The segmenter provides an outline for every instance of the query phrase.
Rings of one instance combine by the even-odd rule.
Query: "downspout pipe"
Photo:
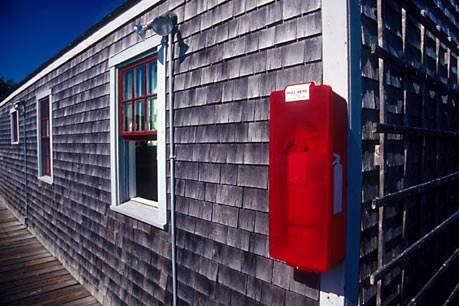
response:
[[[25,203],[25,214],[24,221],[26,229],[27,231],[28,229],[28,185],[27,168],[27,164],[26,133],[26,104],[24,100],[20,103],[22,104],[23,112],[23,138],[24,146],[23,144],[24,158],[24,183]]]
[[[176,235],[175,231],[176,227],[175,218],[175,174],[174,170],[175,162],[174,137],[174,124],[173,120],[174,108],[173,73],[173,32],[168,34],[169,60],[168,64],[169,76],[169,126],[170,162],[170,191],[171,213],[171,229],[172,259],[173,297],[173,306],[177,306],[177,282],[176,259]]]
[[[175,207],[175,176],[174,169],[176,157],[174,151],[174,101],[174,96],[173,83],[174,79],[173,70],[173,39],[174,35],[177,30],[177,15],[172,12],[168,12],[155,18],[152,23],[140,28],[140,33],[143,29],[147,29],[151,28],[155,33],[164,37],[168,36],[168,50],[169,58],[168,65],[169,77],[168,81],[169,89],[169,136],[170,154],[169,158],[170,164],[170,191],[171,225],[171,247],[172,275],[173,297],[173,306],[177,306],[177,280],[176,257],[176,230]]]
[[[18,101],[20,102],[11,103],[12,107],[17,111],[20,112],[22,107],[23,121],[23,143],[24,165],[24,193],[25,203],[24,222],[26,230],[28,230],[28,183],[27,170],[27,166],[26,133],[26,105],[25,101]]]

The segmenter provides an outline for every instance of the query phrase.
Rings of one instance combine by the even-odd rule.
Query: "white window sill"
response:
[[[53,178],[49,176],[39,176],[38,178],[39,180],[51,185],[53,184]]]
[[[159,209],[156,202],[150,201],[144,199],[138,198],[133,198],[133,199],[122,204],[117,206],[113,205],[110,206],[110,209],[114,211],[137,220],[151,225],[157,227],[161,229],[165,229],[166,224],[160,217],[159,213]]]
[[[19,144],[19,141],[14,142],[12,140],[11,144],[13,145],[15,145]]]

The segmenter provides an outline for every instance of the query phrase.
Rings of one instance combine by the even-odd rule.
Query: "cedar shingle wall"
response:
[[[371,209],[372,201],[376,198],[455,173],[459,171],[459,151],[457,137],[434,137],[421,133],[413,134],[395,133],[375,133],[373,123],[381,123],[407,127],[458,132],[458,92],[459,86],[458,73],[459,11],[455,1],[406,1],[401,4],[395,1],[366,0],[361,3],[362,39],[362,166],[363,178],[362,193],[363,201],[361,225],[360,282],[360,305],[405,305],[415,296],[458,246],[457,239],[452,238],[458,230],[457,220],[431,242],[427,243],[400,265],[391,270],[381,281],[373,286],[369,284],[370,275],[397,256],[404,250],[446,219],[459,210],[458,180],[453,181],[386,205],[378,209]],[[431,305],[442,304],[458,282],[458,263],[448,268],[447,272],[440,277],[422,301],[421,305]]]
[[[184,305],[255,305],[259,303],[271,305],[317,305],[318,291],[293,280],[293,269],[268,257],[268,188],[269,95],[272,91],[284,89],[287,84],[311,81],[322,83],[320,1],[277,1],[271,0],[209,1],[166,1],[135,20],[143,25],[171,8],[178,14],[182,49],[176,44],[175,78],[175,99],[177,200],[178,286],[180,302]],[[27,101],[27,150],[29,181],[30,225],[55,248],[67,265],[80,273],[84,281],[117,304],[127,305],[169,305],[171,301],[171,249],[169,233],[110,211],[109,81],[108,58],[136,43],[138,39],[130,22],[41,79],[18,97]],[[21,117],[21,145],[10,145],[8,108],[2,107],[0,116],[0,193],[23,215],[22,162],[22,115]],[[53,91],[53,119],[54,185],[37,181],[35,94],[50,87]],[[186,54],[180,53],[186,44]]]

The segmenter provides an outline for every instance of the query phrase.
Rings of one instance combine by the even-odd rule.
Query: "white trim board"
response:
[[[321,273],[321,287],[319,302],[321,306],[351,306],[358,305],[358,283],[360,239],[361,191],[362,186],[361,167],[362,158],[361,153],[361,99],[362,85],[360,61],[361,57],[361,37],[360,6],[357,1],[349,0],[322,1],[323,57],[323,77],[324,83],[332,86],[333,90],[346,99],[348,106],[348,123],[347,174],[348,178],[347,191],[346,234],[346,254],[345,259],[333,267],[326,273]]]
[[[348,78],[349,68],[348,33],[348,14],[347,1],[322,1],[322,38],[323,70],[323,84],[330,85],[332,89],[347,101],[349,101],[349,89]],[[345,300],[344,294],[345,266],[344,260],[334,265],[327,273],[321,273],[320,295],[319,300],[320,306],[344,306]]]
[[[64,54],[42,70],[8,96],[7,98],[0,102],[0,106],[4,105],[43,77],[50,72],[56,69],[81,52],[87,49],[100,40],[116,30],[121,26],[149,9],[161,0],[143,0],[138,3],[110,22],[101,28]]]
[[[349,67],[348,46],[348,32],[347,5],[346,1],[322,1],[322,32],[323,72],[323,83],[332,86],[333,91],[337,93],[348,102],[348,71]]]

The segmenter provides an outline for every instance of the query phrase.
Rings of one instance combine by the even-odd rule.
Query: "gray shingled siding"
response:
[[[459,84],[458,73],[459,12],[456,1],[407,1],[400,3],[392,1],[363,0],[361,4],[362,40],[362,177],[362,205],[360,255],[359,298],[360,305],[405,305],[413,298],[458,246],[457,239],[457,223],[418,250],[390,272],[378,284],[370,285],[370,275],[394,258],[459,209],[458,180],[405,198],[380,209],[370,208],[374,199],[413,186],[446,176],[459,170],[458,142],[456,138],[426,136],[422,134],[377,134],[372,127],[375,122],[425,129],[458,131],[459,108],[457,101]],[[442,305],[457,283],[457,264],[436,281],[425,296],[422,305]],[[377,44],[382,48],[375,52]]]
[[[292,268],[268,256],[268,189],[269,93],[283,89],[287,84],[311,81],[322,83],[321,44],[321,17],[319,0],[301,1],[248,0],[244,1],[164,1],[135,21],[143,24],[172,8],[178,14],[180,34],[189,50],[175,62],[175,101],[177,198],[178,287],[180,305],[317,305],[318,291],[293,280]],[[27,144],[30,226],[52,246],[67,266],[78,272],[83,282],[96,290],[95,294],[101,301],[103,295],[117,305],[170,305],[172,296],[170,233],[110,211],[109,81],[108,58],[136,43],[138,39],[129,22],[41,79],[15,98],[27,101]],[[22,114],[20,118],[21,143],[17,145],[10,145],[9,107],[5,105],[0,111],[0,193],[20,214],[24,214]],[[36,119],[35,95],[48,87],[53,91],[53,122],[54,182],[52,186],[37,180]],[[181,52],[176,44],[176,57]]]

